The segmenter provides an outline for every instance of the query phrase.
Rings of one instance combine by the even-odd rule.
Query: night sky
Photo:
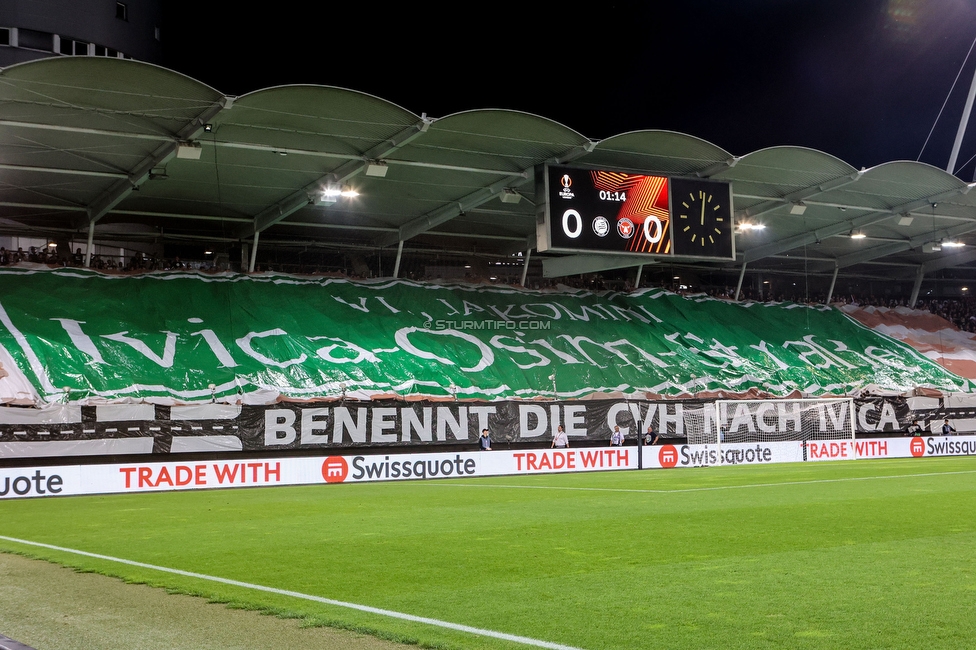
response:
[[[518,109],[552,118],[594,139],[639,129],[669,129],[701,137],[739,156],[767,146],[796,145],[821,149],[859,168],[894,160],[921,160],[944,169],[976,64],[976,53],[968,60],[928,146],[921,148],[976,36],[976,2],[965,0],[689,0],[679,3],[592,3],[590,10],[556,2],[529,9],[530,3],[455,3],[449,9],[410,2],[391,10],[369,2],[312,6],[308,3],[263,3],[259,12],[242,12],[242,5],[164,0],[166,65],[233,95],[282,84],[334,85],[374,94],[418,114],[441,117],[463,110],[490,108]],[[959,155],[960,166],[976,154],[976,129],[971,129]],[[975,163],[970,162],[956,174],[972,181]]]

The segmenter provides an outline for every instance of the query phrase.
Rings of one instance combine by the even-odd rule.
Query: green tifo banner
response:
[[[270,404],[280,396],[302,398],[388,394],[471,397],[488,400],[543,397],[577,398],[596,392],[675,394],[720,389],[739,392],[754,388],[780,395],[792,392],[845,394],[861,388],[907,391],[920,386],[967,393],[971,386],[903,344],[865,328],[834,309],[793,304],[734,303],[702,297],[684,297],[653,288],[628,294],[553,293],[469,285],[448,286],[400,281],[349,282],[343,279],[161,273],[136,276],[107,276],[81,270],[8,270],[0,272],[0,362],[32,386],[40,402],[69,400],[160,398],[181,401],[238,401]]]

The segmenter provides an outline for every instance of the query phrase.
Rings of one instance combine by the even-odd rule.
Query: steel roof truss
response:
[[[153,153],[142,161],[129,173],[128,178],[117,181],[90,204],[88,208],[88,218],[84,226],[90,226],[95,223],[116,206],[135,189],[147,180],[152,169],[163,165],[176,155],[180,141],[190,141],[203,132],[205,126],[226,106],[230,106],[233,101],[227,98],[221,98],[188,123],[178,132],[173,140],[160,145]]]

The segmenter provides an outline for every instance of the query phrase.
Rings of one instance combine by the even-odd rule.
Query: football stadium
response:
[[[976,306],[968,299],[976,216],[976,184],[922,162],[894,161],[858,169],[826,152],[784,145],[736,155],[691,134],[647,129],[595,140],[545,116],[499,108],[420,116],[380,97],[340,87],[291,84],[233,97],[167,67],[86,52],[86,56],[54,56],[0,68],[0,648],[706,648],[969,648],[976,644],[976,559]]]

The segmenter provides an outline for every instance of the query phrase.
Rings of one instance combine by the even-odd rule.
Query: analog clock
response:
[[[734,257],[732,222],[730,204],[730,189],[728,184],[724,183],[679,179],[671,180],[671,203],[673,251],[674,255],[730,258]]]

